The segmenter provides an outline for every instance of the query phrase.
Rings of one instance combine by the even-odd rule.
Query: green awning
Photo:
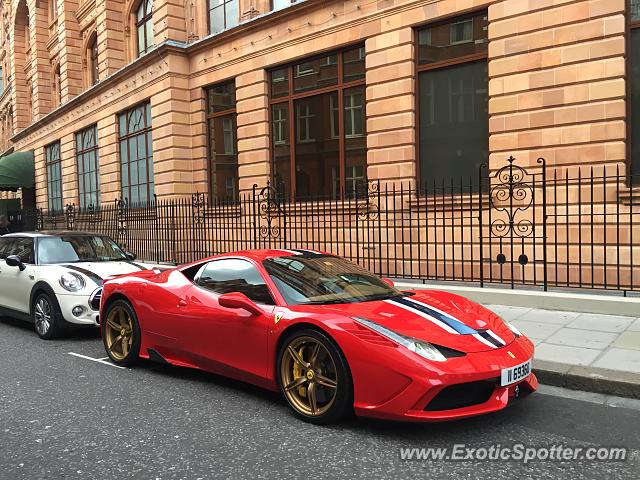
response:
[[[34,188],[34,158],[33,151],[26,152],[16,152],[8,154],[0,158],[0,191],[15,191],[20,188]]]

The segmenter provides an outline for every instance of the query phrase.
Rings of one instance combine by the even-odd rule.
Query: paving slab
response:
[[[562,325],[544,323],[532,322],[517,319],[512,321],[512,322],[523,334],[532,339],[538,339],[545,340],[557,331],[562,328]]]
[[[636,331],[640,332],[640,318],[638,318],[629,326],[628,330],[631,331]]]
[[[640,372],[640,351],[617,348],[609,348],[596,362],[592,363],[594,367],[610,369],[636,373]]]
[[[613,343],[614,347],[633,350],[640,350],[640,332],[636,331],[626,331],[619,335]]]
[[[536,358],[543,360],[560,362],[571,365],[589,365],[601,354],[601,350],[561,345],[554,345],[546,343],[540,343],[536,348],[535,354]]]
[[[573,322],[568,325],[569,328],[574,328],[607,332],[623,332],[633,323],[634,318],[630,317],[610,315],[592,314],[579,314]]]
[[[545,323],[564,325],[569,325],[581,315],[576,312],[564,312],[536,309],[532,309],[518,317],[518,319],[532,322]]]
[[[545,340],[545,343],[603,350],[609,347],[617,339],[619,335],[615,333],[569,328],[562,328]]]

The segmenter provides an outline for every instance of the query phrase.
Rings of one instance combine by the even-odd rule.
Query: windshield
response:
[[[351,303],[386,299],[405,295],[389,285],[381,279],[356,265],[338,257],[326,255],[307,255],[303,256],[277,257],[263,261],[266,270],[288,305],[310,304]]]
[[[115,242],[108,237],[102,236],[71,236],[53,237],[46,237],[39,239],[37,248],[39,264],[51,264],[85,262],[93,262],[118,261],[127,260],[125,253],[121,250]]]

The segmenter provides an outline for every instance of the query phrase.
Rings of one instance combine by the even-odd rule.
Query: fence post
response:
[[[546,186],[547,188],[546,179],[546,163],[543,157],[537,159],[537,163],[542,165],[542,183],[543,223],[543,290],[548,292],[548,271],[547,242],[547,203]],[[535,251],[534,253],[534,259],[535,257]]]
[[[480,269],[480,287],[484,288],[484,254],[483,247],[484,243],[483,224],[483,202],[484,198],[483,185],[483,171],[488,169],[488,165],[483,162],[480,166],[478,173],[479,186],[478,207],[479,235],[479,245],[480,251],[479,255]],[[490,195],[490,188],[487,188],[488,195]],[[489,209],[490,207],[490,197],[489,200]]]

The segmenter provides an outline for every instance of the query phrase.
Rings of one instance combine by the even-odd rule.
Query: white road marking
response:
[[[68,354],[76,357],[102,364],[106,365],[120,369],[126,369],[126,367],[123,367],[116,365],[108,360],[108,357],[104,358],[100,358],[98,359],[87,356],[73,352],[68,352]]]

